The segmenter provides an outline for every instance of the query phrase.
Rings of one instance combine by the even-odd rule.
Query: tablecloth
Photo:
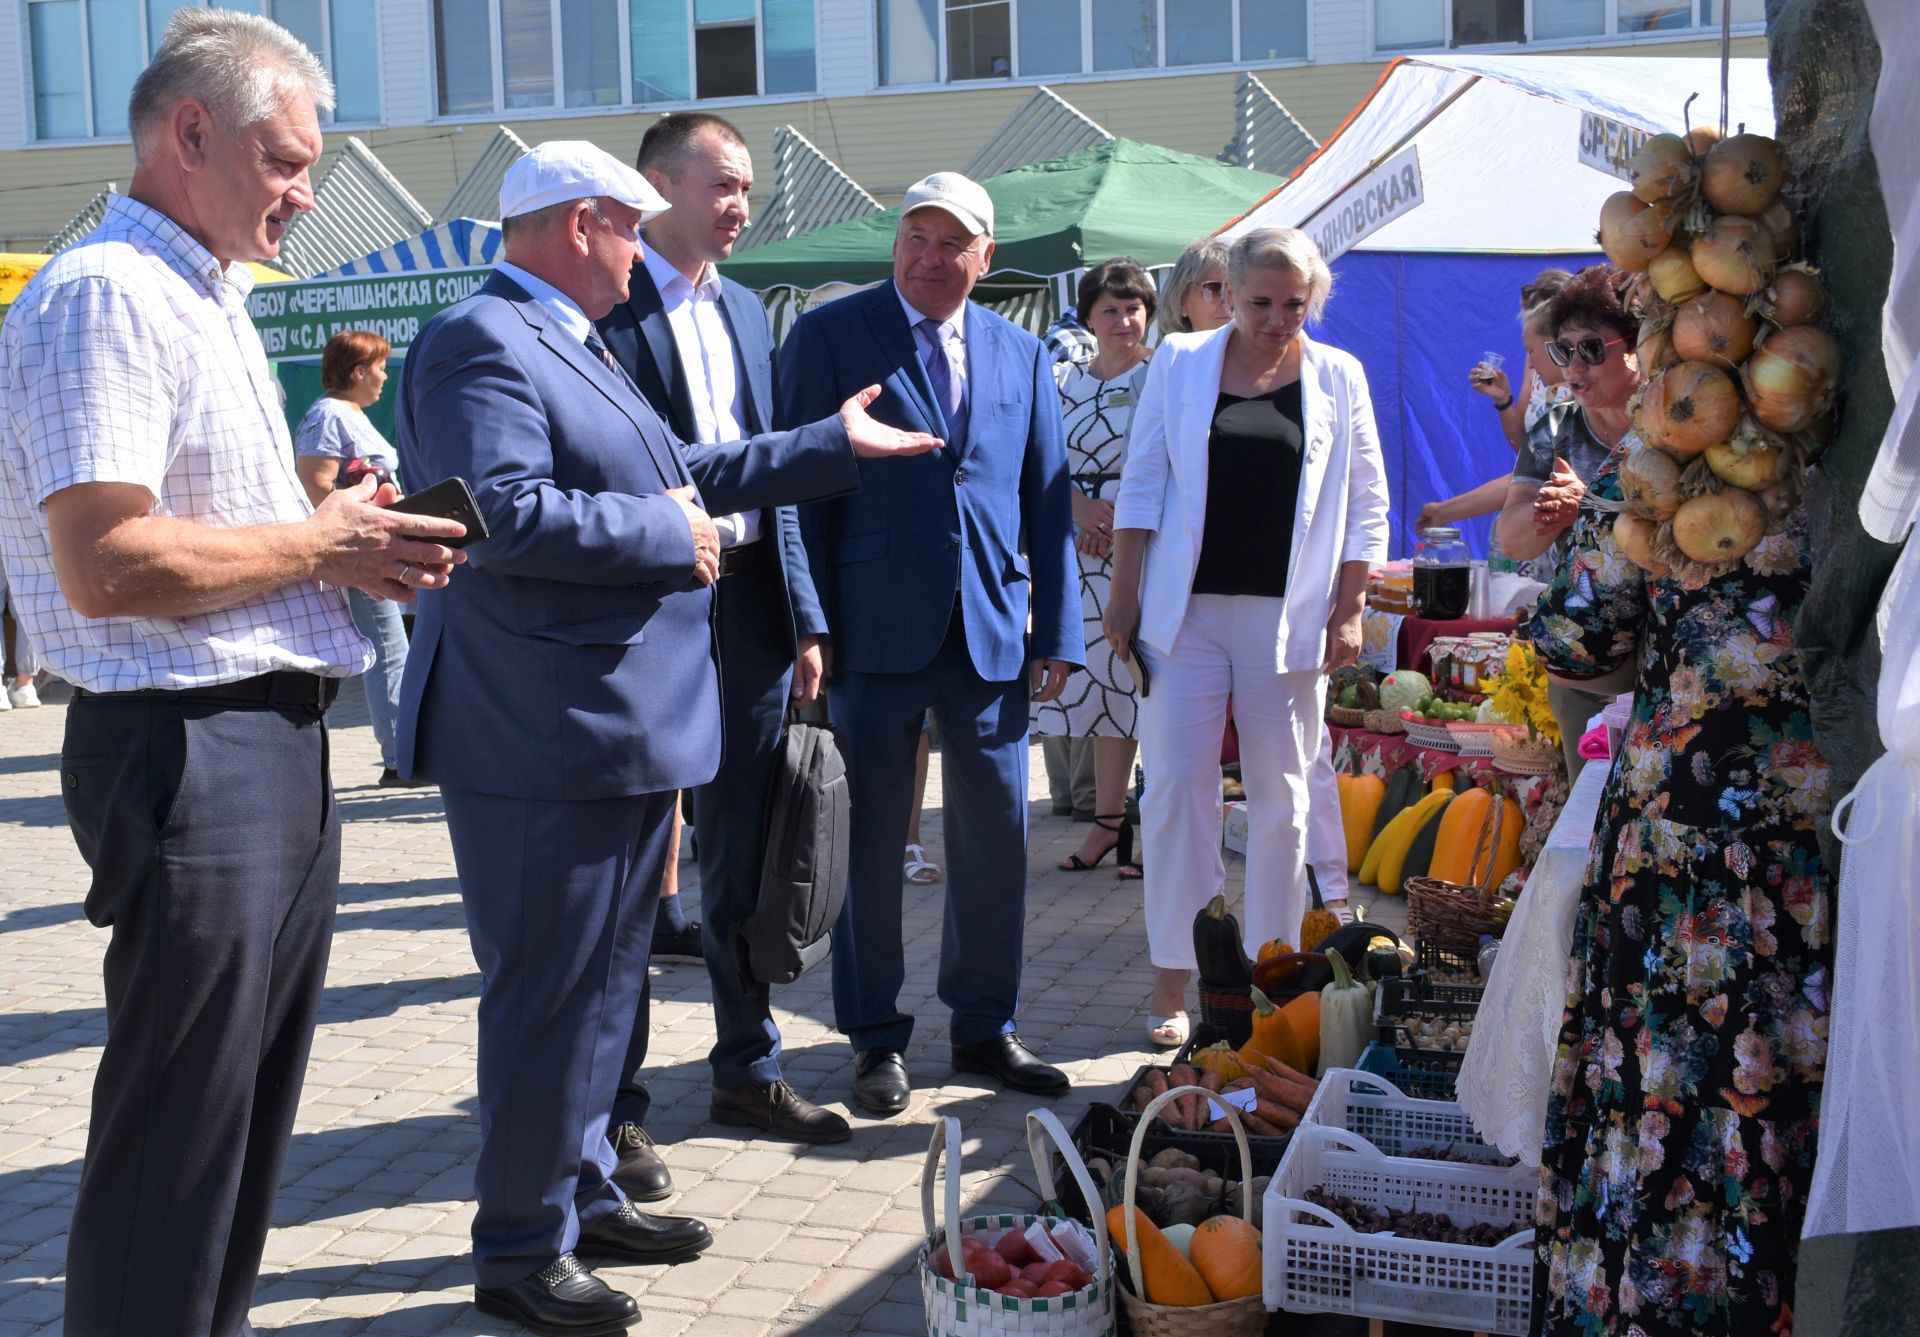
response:
[[[1592,838],[1610,765],[1595,763],[1584,768],[1531,871],[1490,972],[1458,1080],[1457,1099],[1484,1139],[1530,1166],[1540,1165],[1549,1087],[1566,997],[1570,944],[1581,890],[1586,881]]]

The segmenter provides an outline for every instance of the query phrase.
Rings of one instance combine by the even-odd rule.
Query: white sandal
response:
[[[905,846],[904,881],[917,885],[931,885],[941,881],[943,874],[939,866],[927,859],[923,845],[910,843]]]
[[[1185,1045],[1190,1037],[1191,1017],[1185,1011],[1166,1016],[1148,1013],[1148,1037],[1151,1044],[1158,1048],[1177,1049]]]

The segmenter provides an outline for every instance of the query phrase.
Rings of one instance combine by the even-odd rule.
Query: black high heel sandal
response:
[[[1116,842],[1090,861],[1084,860],[1076,853],[1068,856],[1067,860],[1056,866],[1062,871],[1089,871],[1100,866],[1110,853],[1116,854],[1118,865],[1131,865],[1133,848],[1133,822],[1127,813],[1094,816],[1093,824],[1105,830],[1116,833]]]

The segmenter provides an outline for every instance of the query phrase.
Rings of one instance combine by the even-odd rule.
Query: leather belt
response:
[[[755,542],[721,549],[718,575],[724,577],[750,570],[758,566],[765,558],[766,540],[756,540]]]
[[[189,688],[155,688],[113,692],[76,691],[77,696],[160,699],[192,698],[232,704],[282,709],[301,709],[324,712],[336,698],[342,680],[299,671],[280,670],[232,682]]]

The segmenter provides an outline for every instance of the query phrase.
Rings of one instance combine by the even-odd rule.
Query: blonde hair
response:
[[[286,29],[259,15],[195,4],[175,10],[152,61],[134,82],[128,107],[136,164],[149,160],[172,109],[188,99],[202,104],[223,130],[237,131],[259,124],[275,114],[289,93],[306,93],[320,112],[331,109],[336,99],[332,82],[318,58]]]
[[[1236,289],[1242,285],[1248,271],[1255,267],[1291,271],[1308,283],[1307,318],[1317,321],[1322,315],[1333,285],[1333,277],[1317,245],[1306,232],[1292,228],[1267,227],[1251,230],[1236,240],[1228,251],[1227,264],[1229,281]]]
[[[1165,284],[1156,321],[1163,335],[1190,331],[1182,308],[1191,289],[1211,271],[1226,271],[1227,245],[1212,237],[1206,237],[1190,243],[1177,259]]]

